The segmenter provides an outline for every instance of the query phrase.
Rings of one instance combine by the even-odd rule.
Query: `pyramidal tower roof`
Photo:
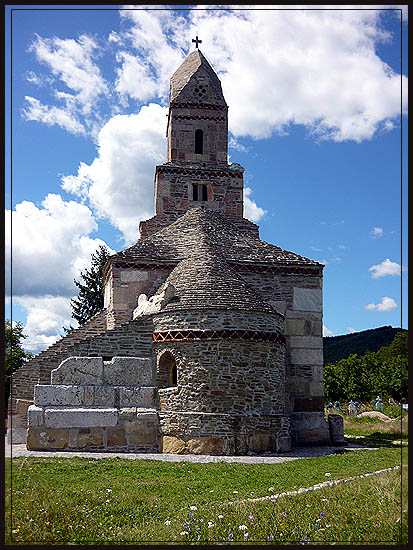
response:
[[[190,53],[172,76],[170,82],[170,102],[176,100],[179,95],[194,75],[198,72],[206,72],[209,77],[212,84],[222,96],[222,100],[224,100],[222,92],[221,83],[215,72],[205,57],[199,49],[196,49]]]

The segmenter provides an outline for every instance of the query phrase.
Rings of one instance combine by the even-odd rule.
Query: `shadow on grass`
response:
[[[403,434],[386,433],[378,432],[373,432],[371,434],[355,438],[347,436],[345,436],[346,441],[350,443],[355,443],[364,445],[368,446],[379,447],[389,447],[394,448],[400,446],[400,442],[403,442],[404,445],[407,445],[407,437]]]

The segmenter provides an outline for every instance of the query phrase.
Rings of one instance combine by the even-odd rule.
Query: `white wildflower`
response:
[[[208,527],[210,528],[216,525],[212,522],[210,520],[208,523]]]
[[[241,530],[246,530],[249,528],[245,525],[240,525],[239,528]]]
[[[171,521],[169,520],[167,520],[163,523],[166,525],[170,525],[171,523]]]
[[[190,534],[186,531],[183,531],[179,533],[181,534],[179,535],[184,536]]]
[[[331,473],[327,472],[326,474],[325,472],[325,477],[330,477],[331,475]]]
[[[195,511],[197,511],[197,507],[193,505],[191,507],[190,505],[190,510]]]

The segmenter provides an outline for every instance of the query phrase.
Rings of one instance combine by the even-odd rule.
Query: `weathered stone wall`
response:
[[[328,425],[324,419],[323,353],[322,326],[322,277],[318,276],[287,274],[240,272],[245,281],[266,296],[276,309],[285,315],[286,357],[286,390],[290,395],[290,408],[292,416],[292,433],[295,443],[315,443],[328,441]]]
[[[112,266],[107,278],[105,289],[105,293],[108,299],[107,308],[107,328],[112,329],[126,323],[132,319],[132,314],[138,303],[138,298],[140,294],[145,294],[149,297],[153,295],[170,274],[170,268],[144,269],[139,269],[131,267],[118,267]]]
[[[285,392],[284,346],[278,342],[245,340],[240,339],[198,339],[194,340],[154,342],[153,347],[158,360],[167,351],[174,357],[177,368],[177,387],[158,389],[163,452],[180,452],[218,454],[228,454],[252,451],[284,451],[290,448],[289,420],[288,415],[289,399]],[[275,334],[283,330],[283,320],[282,315],[256,312],[218,310],[164,312],[153,316],[154,333],[182,329],[214,330],[237,329],[240,336],[243,329]]]
[[[34,404],[28,408],[28,422],[27,447],[31,450],[75,450],[92,451],[159,452],[158,418],[156,408],[156,391],[153,385],[155,376],[153,359],[148,358],[126,357],[116,357],[109,361],[103,361],[101,357],[70,357],[64,361],[51,373],[52,385],[35,385]]]
[[[102,356],[106,358],[111,358],[116,355],[150,357],[152,352],[152,327],[151,320],[146,318],[133,321],[118,328],[106,332],[105,321],[106,310],[100,314],[101,329],[103,333],[97,334],[83,326],[63,338],[30,360],[13,375],[11,395],[9,402],[9,413],[14,414],[16,409],[16,399],[23,399],[33,400],[34,385],[38,383],[49,384],[51,371],[56,368],[66,358],[72,356]]]

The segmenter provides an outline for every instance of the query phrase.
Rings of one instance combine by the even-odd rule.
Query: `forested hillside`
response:
[[[327,363],[324,367],[324,379],[325,397],[327,401],[349,401],[350,399],[367,402],[379,395],[383,398],[392,398],[398,401],[408,398],[408,330],[402,332],[398,329],[392,343],[388,346],[384,346],[375,352],[369,351],[362,355],[352,354],[333,363]]]
[[[393,341],[396,334],[405,330],[400,328],[394,328],[390,326],[384,326],[379,328],[367,330],[345,335],[325,337],[323,338],[324,358],[324,365],[330,364],[348,357],[353,354],[363,355],[368,351],[375,352],[384,346],[389,346]]]

